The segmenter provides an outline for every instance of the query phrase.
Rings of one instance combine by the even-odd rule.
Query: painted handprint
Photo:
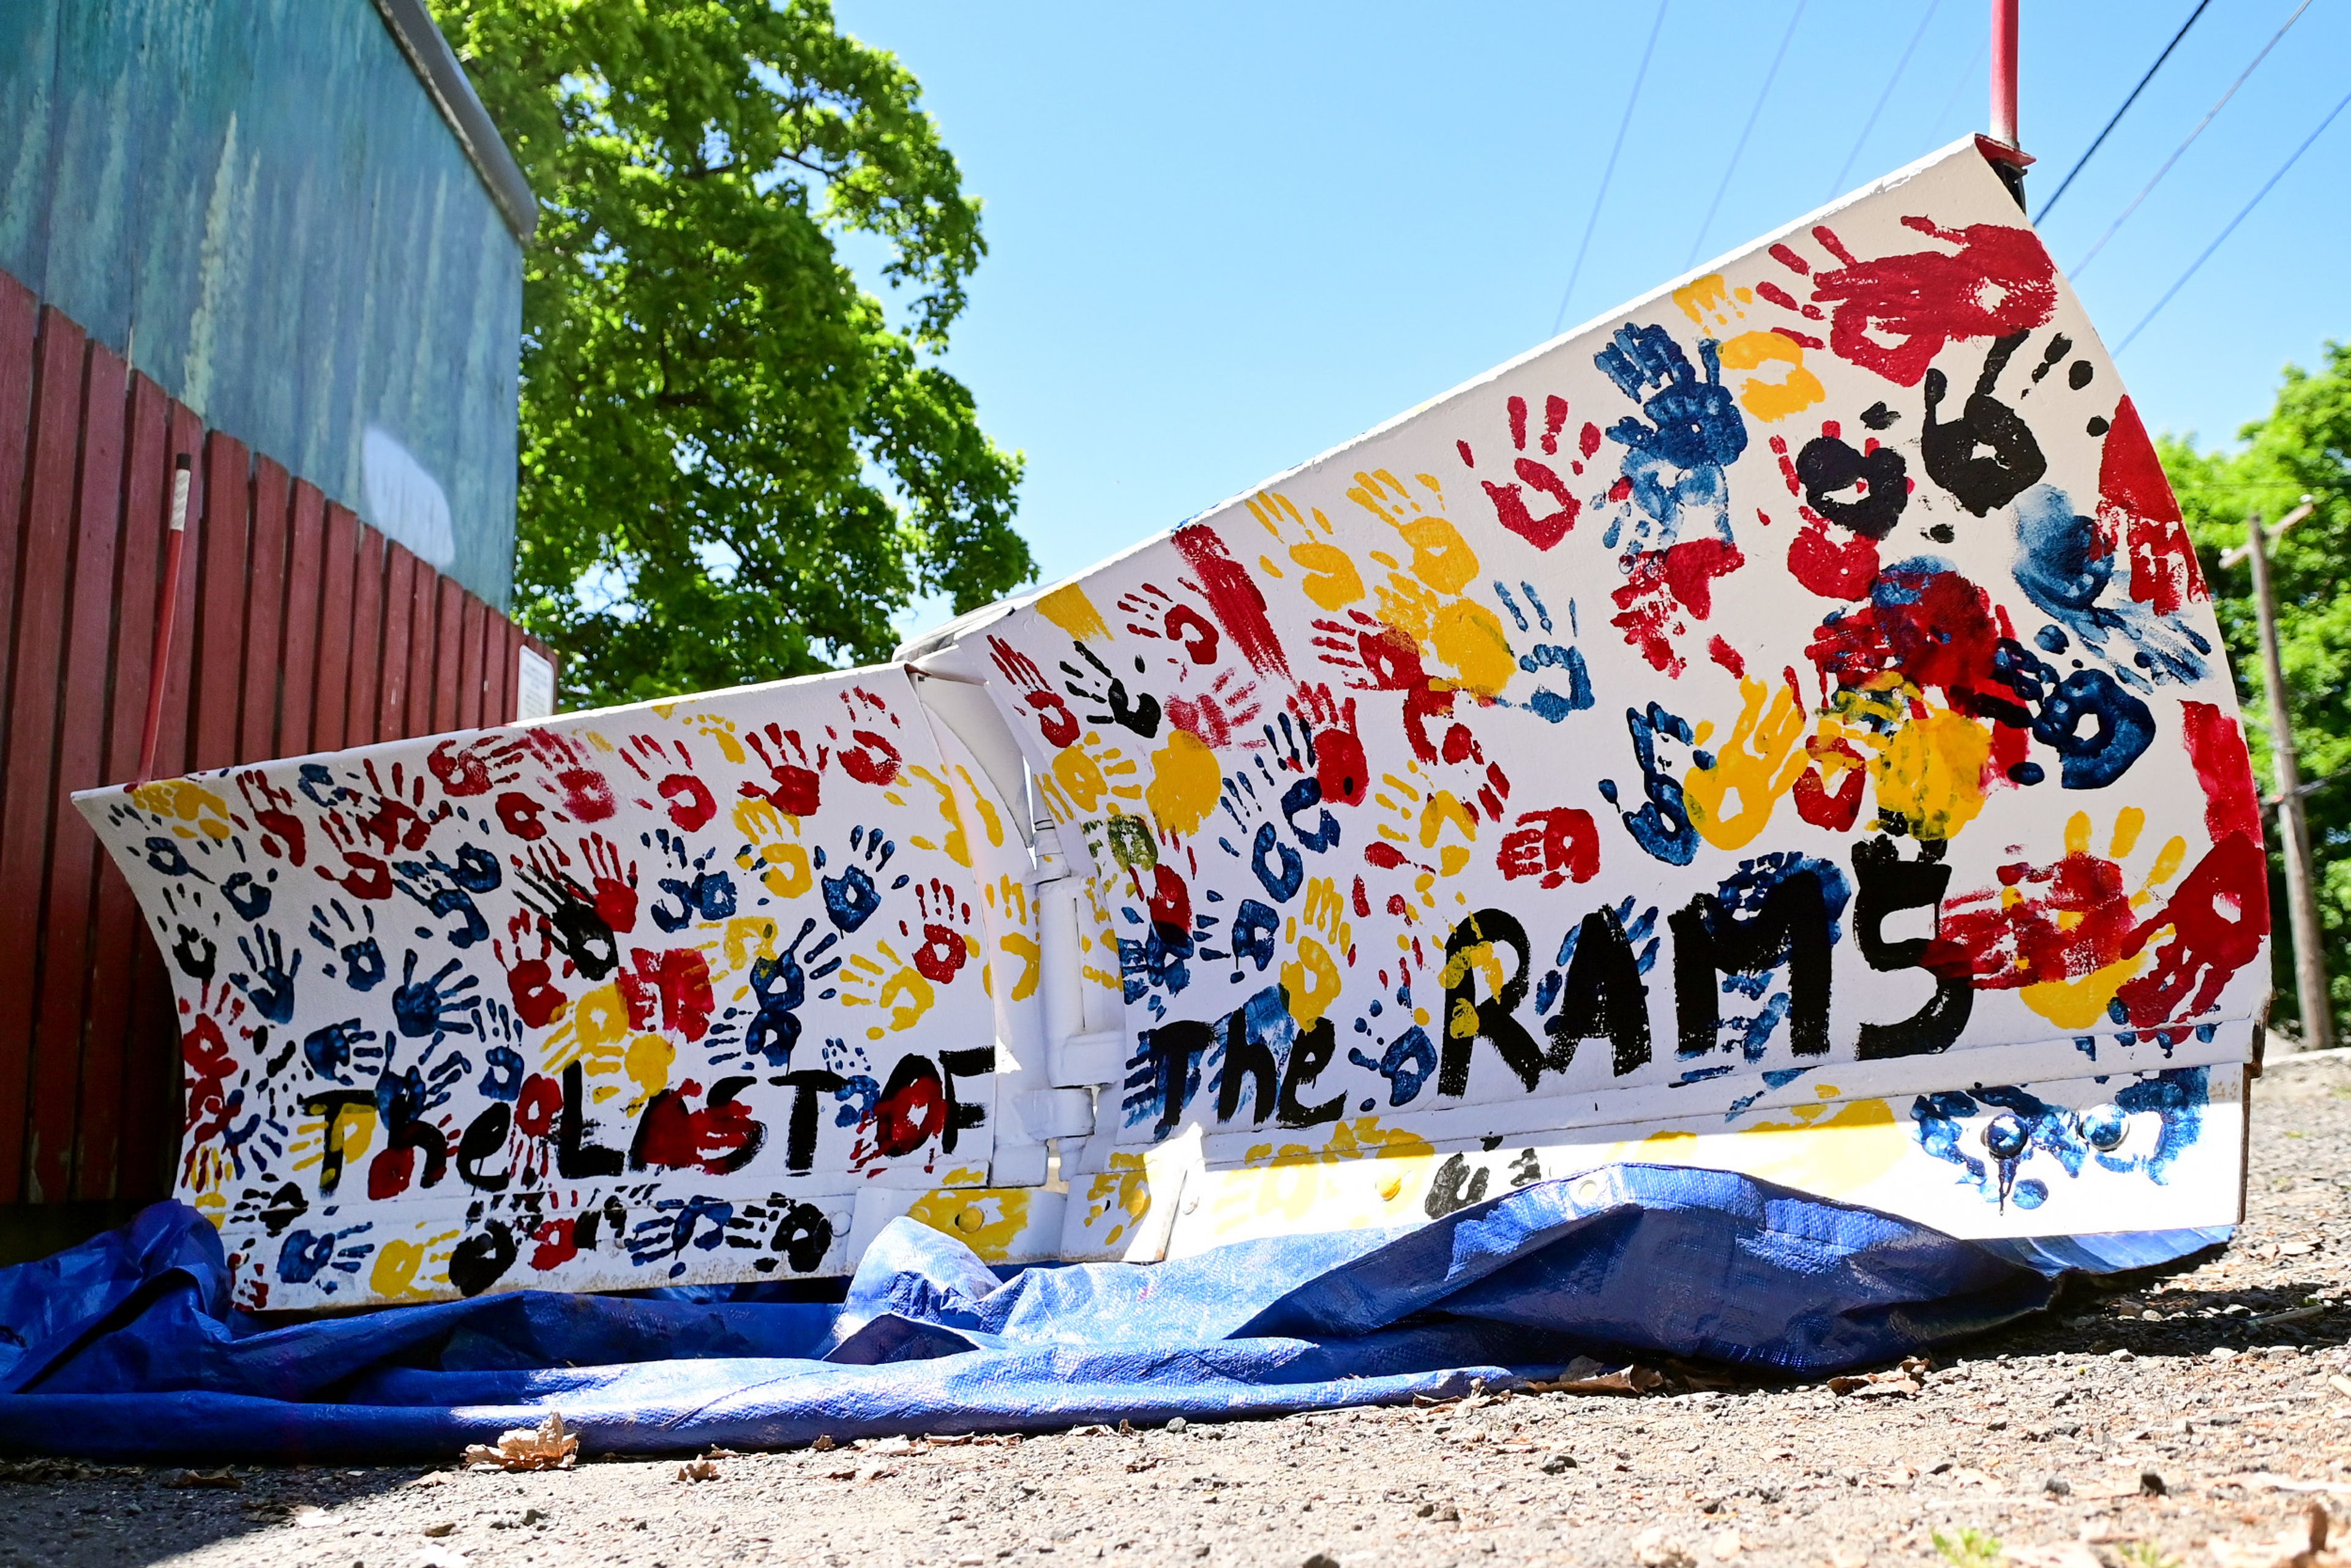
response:
[[[743,738],[769,774],[766,785],[747,779],[737,785],[741,797],[762,800],[791,817],[815,816],[821,800],[820,771],[827,758],[827,749],[820,744],[812,761],[799,731],[774,721]]]
[[[900,921],[900,935],[915,943],[913,960],[914,967],[925,977],[941,986],[951,983],[980,948],[978,938],[970,930],[973,921],[973,905],[939,879],[915,884],[916,915],[915,922]],[[913,926],[920,925],[919,939]]]
[[[1949,392],[1948,379],[1939,368],[1928,370],[1925,378],[1925,421],[1920,438],[1923,464],[1928,477],[1979,518],[2009,503],[2043,478],[2048,462],[2031,426],[2013,407],[1993,396],[1996,384],[2027,334],[2021,332],[1998,339],[1987,350],[1982,368],[1956,420],[1938,418]]]
[[[1588,667],[1581,651],[1572,644],[1548,641],[1534,643],[1517,659],[1521,672],[1565,685],[1563,693],[1548,684],[1537,685],[1521,705],[1549,723],[1558,724],[1572,713],[1592,708],[1594,699]],[[1547,605],[1532,582],[1521,581],[1516,595],[1498,579],[1492,585],[1496,595],[1522,634],[1539,631],[1545,638],[1555,637],[1558,632]],[[1567,605],[1571,638],[1575,634],[1575,602],[1571,599]],[[1527,611],[1531,610],[1535,619],[1531,623]]]
[[[1722,274],[1707,275],[1672,291],[1675,301],[1704,335],[1721,339],[1718,355],[1725,371],[1759,372],[1741,381],[1735,390],[1740,404],[1752,418],[1772,423],[1820,403],[1828,394],[1818,376],[1805,365],[1806,351],[1823,347],[1821,340],[1791,323],[1763,329],[1738,330],[1735,322],[1746,319],[1759,295],[1803,317],[1820,319],[1818,308],[1800,306],[1774,283],[1730,288]],[[1776,376],[1759,373],[1775,370]]]
[[[653,785],[664,802],[671,823],[683,833],[697,833],[716,816],[717,802],[709,786],[696,774],[692,754],[684,740],[664,741],[649,735],[641,734],[631,737],[620,748],[621,759],[643,780]]]
[[[292,954],[289,964],[283,936],[274,929],[258,928],[250,936],[239,936],[236,945],[250,972],[232,971],[228,977],[264,1019],[282,1026],[292,1019],[295,1005],[295,981],[305,956],[298,949]]]
[[[1573,529],[1583,505],[1558,473],[1556,464],[1538,459],[1528,452],[1530,407],[1526,398],[1513,394],[1505,401],[1511,444],[1518,455],[1510,465],[1514,479],[1503,482],[1481,476],[1480,483],[1500,525],[1541,550],[1551,550]],[[1562,436],[1570,417],[1569,402],[1563,396],[1546,396],[1539,448],[1544,458],[1558,458]],[[1586,421],[1576,437],[1576,449],[1563,461],[1578,477],[1601,447],[1602,436],[1597,425]],[[1478,465],[1469,441],[1456,441],[1456,453],[1465,466],[1474,471]],[[1547,508],[1539,516],[1534,509],[1537,504]],[[1530,502],[1529,490],[1541,500]]]
[[[308,929],[310,937],[337,956],[341,964],[341,977],[349,988],[364,993],[382,982],[388,971],[385,960],[375,936],[375,911],[364,903],[359,906],[359,919],[340,899],[329,899],[325,905],[314,905]],[[333,963],[321,966],[321,974],[333,979],[338,972]]]
[[[1180,670],[1186,666],[1204,666],[1216,664],[1222,637],[1213,620],[1187,600],[1180,600],[1157,584],[1147,582],[1121,596],[1115,602],[1128,633],[1147,640],[1165,640],[1171,646],[1167,660]]]
[[[836,874],[822,874],[829,862],[825,850],[818,848],[811,860],[819,873],[826,915],[836,930],[845,934],[857,932],[880,907],[881,898],[876,886],[898,848],[879,826],[860,826],[851,829],[849,852]],[[908,879],[902,874],[892,885],[904,886]]]
[[[1741,709],[1728,743],[1715,750],[1705,764],[1693,767],[1684,778],[1684,807],[1693,827],[1701,838],[1718,849],[1737,850],[1754,841],[1769,824],[1778,800],[1792,789],[1810,760],[1801,748],[1809,724],[1793,669],[1776,688],[1756,680],[1740,681]],[[1692,744],[1703,747],[1712,737],[1711,721],[1698,726]]]
[[[429,1039],[437,1046],[447,1035],[473,1035],[479,1032],[481,998],[473,994],[479,984],[477,976],[465,972],[462,961],[452,957],[423,979],[417,978],[418,954],[412,950],[404,955],[401,980],[392,992],[392,1009],[400,1034],[410,1039]]]
[[[665,933],[675,933],[697,923],[717,923],[733,915],[737,906],[737,889],[726,871],[713,864],[721,852],[714,844],[697,852],[684,836],[658,828],[642,840],[647,848],[664,857],[674,873],[655,878],[661,895],[647,911],[654,925]]]
[[[1060,666],[1066,678],[1062,688],[1071,695],[1105,711],[1085,715],[1088,723],[1115,724],[1147,740],[1158,735],[1162,715],[1160,702],[1145,690],[1130,697],[1127,685],[1084,643],[1076,643],[1073,649],[1086,668],[1064,660]],[[1139,676],[1147,670],[1144,660],[1134,659],[1134,673]]]
[[[1902,219],[1905,226],[1956,247],[1955,252],[1924,251],[1859,261],[1826,225],[1813,226],[1810,235],[1842,266],[1820,270],[1787,244],[1771,246],[1771,256],[1796,277],[1810,279],[1811,298],[1831,306],[1829,347],[1837,356],[1905,387],[1916,386],[1952,340],[2002,337],[2035,329],[2048,320],[2057,298],[2053,266],[2037,236],[2028,228],[1989,225],[1949,228],[1914,214]],[[1799,307],[1774,285],[1757,288],[1818,319],[1817,307]]]
[[[687,947],[655,951],[632,947],[629,965],[619,971],[614,982],[627,1009],[629,1028],[641,1030],[656,1028],[691,1042],[699,1041],[708,1030],[715,1002],[707,960],[698,948]]]
[[[1697,747],[1696,737],[1688,722],[1652,701],[1646,709],[1626,709],[1626,724],[1642,776],[1646,801],[1637,811],[1619,810],[1627,830],[1644,851],[1667,864],[1687,865],[1695,857],[1699,839],[1689,817],[1677,758],[1664,747],[1667,742],[1677,742],[1702,767],[1708,759]],[[1603,797],[1613,806],[1620,805],[1616,781],[1604,778],[1598,784]]]
[[[1289,712],[1298,720],[1324,802],[1333,805],[1359,805],[1364,800],[1371,774],[1358,727],[1357,698],[1337,699],[1327,683],[1307,683],[1295,687],[1287,702]]]
[[[1268,490],[1246,500],[1248,510],[1302,574],[1299,587],[1308,599],[1325,612],[1334,612],[1361,600],[1364,593],[1363,577],[1353,558],[1334,541],[1335,528],[1319,507],[1303,511],[1286,496]],[[1284,572],[1269,558],[1260,558],[1260,566],[1270,577],[1282,578]]]
[[[1081,732],[1079,720],[1061,694],[1056,690],[1033,659],[1011,647],[1003,638],[992,636],[987,640],[995,664],[1020,695],[1020,701],[1037,715],[1041,735],[1049,745],[1060,749],[1075,744]]]
[[[1738,547],[1720,538],[1708,538],[1682,541],[1664,549],[1631,551],[1620,561],[1627,580],[1611,594],[1620,612],[1611,619],[1629,645],[1639,650],[1652,667],[1670,676],[1679,677],[1687,664],[1674,640],[1688,632],[1689,621],[1704,621],[1712,615],[1714,583],[1746,564],[1746,556]]]
[[[446,796],[461,799],[482,795],[521,778],[521,760],[528,751],[520,738],[496,733],[467,742],[454,737],[437,742],[426,758],[427,768]]]
[[[1495,862],[1506,881],[1536,878],[1538,885],[1548,892],[1569,882],[1584,883],[1598,873],[1600,860],[1599,832],[1589,812],[1577,808],[1561,807],[1520,813],[1513,827],[1500,838]]]
[[[1626,324],[1593,361],[1625,395],[1639,403],[1644,418],[1627,415],[1608,429],[1607,435],[1626,448],[1622,477],[1640,512],[1628,534],[1623,517],[1613,522],[1604,542],[1610,548],[1664,549],[1676,542],[1685,507],[1700,515],[1726,543],[1730,539],[1726,468],[1744,451],[1748,439],[1744,422],[1730,392],[1722,386],[1717,342],[1708,338],[1698,343],[1704,380],[1664,326]]]
[[[834,757],[843,772],[859,783],[884,789],[899,780],[904,758],[900,745],[887,731],[902,729],[902,722],[883,698],[860,685],[837,695],[848,716],[841,727],[828,727],[826,734],[835,741]]]
[[[489,937],[489,925],[475,902],[475,895],[488,894],[500,886],[504,878],[496,858],[476,845],[461,845],[452,862],[444,862],[436,853],[421,860],[394,861],[394,887],[423,907],[433,917],[455,922],[439,932],[441,937],[462,950]]]

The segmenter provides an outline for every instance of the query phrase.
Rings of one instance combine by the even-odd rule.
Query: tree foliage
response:
[[[2325,366],[2316,374],[2288,366],[2273,412],[2241,428],[2237,450],[2198,451],[2191,439],[2164,438],[2158,447],[2204,562],[2242,701],[2256,769],[2265,798],[2275,789],[2264,686],[2249,566],[2219,569],[2220,553],[2245,541],[2250,512],[2275,522],[2310,495],[2317,509],[2273,546],[2283,656],[2292,727],[2304,780],[2337,779],[2305,796],[2337,1019],[2351,1016],[2351,965],[2340,957],[2351,928],[2351,344],[2328,343]],[[2297,1017],[2281,872],[2273,865],[2274,946],[2278,995],[2273,1012],[2284,1019]]]
[[[892,56],[838,32],[826,0],[434,0],[437,17],[541,200],[540,226],[525,259],[517,617],[562,652],[569,706],[638,700],[886,657],[894,642],[890,620],[918,594],[946,593],[962,611],[1000,595],[1033,573],[1028,549],[1010,526],[1021,464],[981,432],[969,392],[932,361],[966,301],[966,282],[984,254],[978,211],[910,75]],[[835,247],[852,233],[883,252],[903,326],[854,277]]]

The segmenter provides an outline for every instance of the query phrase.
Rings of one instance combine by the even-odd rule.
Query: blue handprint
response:
[[[1726,467],[1744,451],[1749,437],[1732,393],[1721,384],[1718,344],[1709,338],[1698,341],[1706,378],[1701,382],[1683,350],[1662,326],[1625,324],[1595,357],[1595,364],[1628,397],[1639,401],[1650,423],[1628,415],[1610,428],[1607,435],[1628,449],[1622,471],[1646,518],[1635,518],[1632,548],[1664,549],[1676,541],[1684,507],[1701,510],[1723,539],[1730,538]],[[1624,527],[1621,517],[1604,536],[1607,547],[1617,548]]]
[[[258,922],[268,912],[273,900],[272,889],[266,883],[256,880],[250,872],[238,872],[229,876],[221,887],[222,894],[241,919]],[[274,880],[276,873],[273,868],[268,875]]]
[[[294,1009],[294,977],[299,971],[303,955],[298,950],[288,967],[283,939],[277,932],[266,929],[256,932],[252,939],[240,936],[237,946],[255,975],[232,971],[229,977],[265,1019],[280,1024],[289,1022]]]
[[[852,853],[872,862],[872,873],[853,862],[844,866],[839,875],[820,877],[820,889],[829,919],[840,932],[854,933],[879,909],[880,902],[874,877],[884,871],[897,846],[877,827],[852,827],[851,841]],[[826,865],[826,853],[820,847],[812,857],[815,867],[820,870]],[[891,884],[893,888],[904,885],[908,878],[903,874]]]
[[[715,847],[690,860],[686,840],[662,829],[640,841],[669,854],[681,870],[692,873],[690,876],[658,878],[658,884],[665,896],[654,902],[648,912],[655,925],[667,934],[677,932],[694,921],[715,922],[735,915],[737,905],[737,891],[729,874],[723,869],[712,869],[710,863],[719,852]]]
[[[340,900],[330,900],[327,906],[313,906],[308,936],[342,959],[344,981],[350,989],[368,992],[387,977],[386,962],[373,935],[373,910],[362,904],[360,911],[364,931]],[[336,974],[335,965],[324,964],[320,971],[331,979]],[[340,933],[333,928],[338,922],[341,928]],[[346,935],[355,939],[343,943]]]
[[[1643,776],[1646,801],[1637,812],[1619,810],[1625,826],[1645,851],[1660,861],[1676,865],[1688,865],[1695,857],[1699,839],[1687,813],[1683,787],[1671,768],[1659,763],[1656,745],[1661,737],[1695,747],[1695,735],[1688,722],[1652,701],[1646,711],[1627,708],[1627,724]],[[1618,805],[1618,790],[1614,779],[1602,779],[1599,791],[1611,805]],[[1693,751],[1693,757],[1702,768],[1712,765],[1704,753]]]
[[[476,1034],[480,998],[465,995],[479,984],[477,977],[468,974],[442,988],[463,967],[460,960],[452,958],[426,980],[415,979],[417,955],[413,949],[404,956],[402,981],[393,991],[392,1008],[401,1034],[410,1038],[431,1038],[437,1044],[445,1033]]]
[[[324,1026],[305,1037],[301,1046],[312,1072],[341,1083],[353,1082],[342,1070],[353,1066],[362,1072],[375,1071],[380,1068],[382,1048],[370,1043],[379,1039],[376,1031],[363,1028],[361,1019],[351,1019]]]
[[[871,1065],[863,1049],[852,1047],[841,1038],[830,1038],[824,1043],[820,1055],[826,1069],[841,1076],[844,1082],[832,1092],[838,1104],[835,1125],[845,1128],[860,1126],[872,1113],[880,1098],[881,1085],[870,1072],[859,1071]]]
[[[1392,1108],[1409,1104],[1437,1069],[1439,1059],[1436,1046],[1423,1028],[1415,1024],[1391,1042],[1376,1061],[1360,1049],[1350,1049],[1349,1061],[1378,1072],[1389,1082],[1389,1103]]]
[[[371,1230],[371,1222],[364,1222],[323,1235],[301,1228],[289,1232],[282,1245],[277,1266],[278,1278],[288,1285],[304,1285],[316,1281],[322,1293],[332,1294],[337,1288],[337,1281],[319,1278],[328,1269],[355,1277],[360,1270],[363,1260],[373,1250],[372,1243],[344,1245],[350,1239]]]
[[[744,1053],[763,1056],[772,1067],[788,1067],[803,1026],[796,1011],[805,1000],[805,976],[799,949],[816,927],[813,919],[805,920],[790,945],[775,956],[760,956],[753,962],[748,978],[757,1001],[756,1013],[744,1036]],[[829,934],[810,955],[812,958],[833,944],[836,938]]]
[[[1534,643],[1518,660],[1520,669],[1531,675],[1556,669],[1566,690],[1563,694],[1545,685],[1535,687],[1523,706],[1551,724],[1557,724],[1572,713],[1591,708],[1595,703],[1587,664],[1579,649],[1570,644],[1546,642]],[[1544,634],[1556,635],[1556,627],[1534,584],[1522,580],[1519,587]],[[1521,632],[1531,632],[1535,628],[1510,591],[1499,579],[1492,583],[1497,595]],[[1574,634],[1575,606],[1571,599],[1568,608],[1571,635]]]

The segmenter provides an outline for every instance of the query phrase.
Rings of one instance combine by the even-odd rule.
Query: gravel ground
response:
[[[1134,1433],[1092,1428],[1031,1438],[870,1442],[833,1450],[717,1456],[692,1480],[677,1462],[593,1461],[569,1472],[522,1475],[413,1468],[236,1469],[232,1486],[187,1486],[187,1473],[36,1461],[0,1466],[0,1563],[255,1563],[348,1568],[524,1563],[927,1564],[956,1568],[1074,1561],[1310,1568],[1571,1562],[1656,1568],[1946,1562],[1961,1568],[2351,1568],[2351,1051],[2276,1061],[2258,1085],[2247,1226],[2229,1251],[2168,1278],[2123,1280],[2070,1295],[2053,1313],[1855,1388],[1804,1385],[1601,1397],[1552,1392]],[[2334,1510],[2336,1552],[2309,1551],[2312,1505]]]

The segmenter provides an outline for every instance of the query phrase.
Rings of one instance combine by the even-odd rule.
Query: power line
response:
[[[2167,174],[2179,158],[2208,126],[2310,5],[2312,0],[2303,0],[2288,18],[2120,214],[2069,275],[2076,278]]]
[[[1929,139],[1938,136],[1941,126],[1949,120],[1951,110],[1965,89],[1979,79],[1975,74],[1989,54],[1990,43],[1988,36],[1981,43],[1929,126]]]
[[[1554,337],[1560,330],[1588,252],[1621,150],[1622,151],[1670,0],[1659,0],[1658,8],[1620,124],[1566,287],[1558,308],[1552,331]]]
[[[1928,5],[1854,146],[1828,193],[1832,199],[1844,191],[1846,179],[1862,149],[1889,100],[1897,83],[1939,5],[1939,0],[1931,0]]]
[[[2140,79],[2032,219],[2035,225],[2043,222],[2074,181],[2203,13],[2211,0],[2200,0]]]
[[[2270,178],[2127,334],[2113,353],[2118,358],[2238,226],[2351,102],[2351,93],[2347,93]]]
[[[1765,103],[1808,1],[1799,0],[1727,165],[1720,183],[1695,237],[1685,267],[1696,265],[1708,231]]]

